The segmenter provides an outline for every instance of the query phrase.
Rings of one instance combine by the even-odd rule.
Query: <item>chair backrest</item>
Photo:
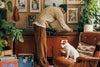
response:
[[[99,56],[100,58],[100,32],[83,32],[80,36],[80,41],[86,43],[94,45],[96,45],[96,50],[94,56]]]

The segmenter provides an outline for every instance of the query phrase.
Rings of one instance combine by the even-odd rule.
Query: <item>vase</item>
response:
[[[93,25],[89,24],[85,24],[87,25],[84,25],[84,32],[91,31],[89,32],[93,32]]]

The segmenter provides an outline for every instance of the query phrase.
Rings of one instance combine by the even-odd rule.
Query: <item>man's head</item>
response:
[[[67,5],[66,4],[62,4],[58,6],[62,8],[61,9],[63,13],[67,12]]]

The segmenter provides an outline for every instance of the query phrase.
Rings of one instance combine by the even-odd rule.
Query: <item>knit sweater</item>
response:
[[[55,22],[53,21],[58,21],[59,24],[62,28],[63,29],[67,31],[71,31],[71,30],[67,24],[65,23],[63,14],[60,8],[58,7],[48,7],[46,8],[40,12],[40,13],[36,19],[36,21],[32,23],[42,27],[47,28],[48,26],[48,24]]]

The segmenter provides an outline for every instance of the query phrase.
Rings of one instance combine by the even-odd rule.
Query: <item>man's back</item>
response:
[[[70,31],[72,30],[66,25],[66,24],[64,20],[63,12],[62,11],[60,7],[50,7],[52,6],[48,7],[42,10],[36,19],[36,21],[32,24],[36,24],[38,26],[46,28],[50,26],[47,24],[50,24],[54,22],[55,21],[57,21],[60,26],[61,26],[63,30]]]
[[[57,21],[56,16],[60,14],[60,17],[63,17],[63,15],[59,7],[48,7],[44,9],[43,9],[39,15],[38,16],[36,20],[36,22],[37,22],[42,25],[45,26],[43,25],[48,26],[48,24],[54,22],[56,19]]]

